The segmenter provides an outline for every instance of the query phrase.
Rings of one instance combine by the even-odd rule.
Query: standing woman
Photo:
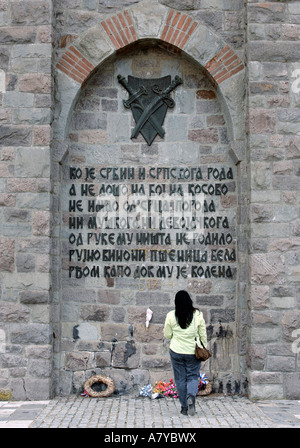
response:
[[[174,377],[181,406],[181,414],[188,415],[194,416],[195,412],[195,398],[198,391],[200,368],[201,362],[195,356],[195,333],[206,347],[207,343],[206,327],[202,312],[194,308],[192,300],[189,294],[186,291],[182,290],[176,293],[175,300],[175,310],[170,311],[166,317],[164,328],[164,336],[171,340],[170,345],[170,353],[171,361],[174,373]]]

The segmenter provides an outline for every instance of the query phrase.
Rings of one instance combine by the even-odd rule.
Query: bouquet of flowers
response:
[[[152,394],[152,385],[150,384],[147,385],[142,387],[141,391],[140,392],[140,396],[148,397],[151,398]]]
[[[148,397],[153,399],[163,397],[178,398],[178,394],[175,383],[174,383],[172,378],[168,381],[170,382],[156,381],[153,385],[149,384],[143,387],[140,392],[140,396]],[[205,373],[200,372],[199,380],[199,384],[198,391],[204,390],[208,382],[208,378]]]
[[[178,393],[175,385],[172,379],[170,379],[168,383],[165,383],[165,389],[164,396],[168,397],[177,398],[178,398]]]
[[[169,382],[158,381],[157,380],[153,386],[153,392],[155,393],[159,393],[165,396],[166,397],[178,398],[178,395],[176,387],[172,379],[170,379]]]
[[[162,381],[156,381],[153,386],[153,393],[157,393],[164,394],[165,390],[165,383]]]

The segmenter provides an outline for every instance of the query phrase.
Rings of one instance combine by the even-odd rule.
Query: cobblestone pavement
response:
[[[285,400],[253,402],[246,398],[237,396],[212,395],[205,397],[197,397],[196,406],[196,416],[183,416],[180,412],[180,405],[178,399],[164,398],[152,400],[148,398],[123,395],[106,398],[88,398],[79,396],[59,397],[49,401],[25,402],[0,402],[0,428],[140,428],[187,428],[191,429],[204,428],[300,428],[300,401],[294,400]]]

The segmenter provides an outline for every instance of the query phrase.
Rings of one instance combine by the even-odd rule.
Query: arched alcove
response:
[[[82,87],[90,76],[99,65],[112,55],[118,55],[129,48],[145,40],[157,42],[170,53],[177,54],[182,54],[196,62],[206,70],[207,74],[218,89],[218,93],[222,101],[227,123],[232,148],[238,161],[243,158],[242,142],[244,141],[245,121],[245,86],[244,79],[245,75],[244,64],[233,49],[221,38],[200,22],[194,20],[186,14],[166,7],[158,3],[143,2],[110,17],[104,16],[99,26],[89,29],[71,43],[62,51],[56,64],[57,90],[57,124],[55,128],[55,137],[58,141],[65,134],[71,110]]]
[[[56,184],[60,205],[57,215],[57,245],[61,251],[54,286],[61,309],[61,326],[57,354],[57,393],[79,392],[86,378],[94,373],[102,372],[115,378],[119,392],[171,375],[167,346],[161,334],[166,312],[173,307],[174,291],[187,288],[206,317],[213,358],[206,367],[217,389],[231,391],[243,390],[243,340],[239,322],[245,310],[239,296],[240,286],[244,284],[245,257],[238,255],[246,249],[237,243],[242,224],[240,206],[240,163],[243,158],[244,99],[243,66],[232,50],[207,28],[161,5],[151,15],[145,4],[103,20],[101,26],[88,31],[69,46],[57,63],[57,104],[53,151],[53,170],[61,173],[60,181]],[[146,185],[148,194],[151,183],[155,189],[183,184],[210,184],[215,192],[202,198],[206,203],[201,218],[211,219],[210,239],[191,243],[197,257],[195,264],[205,270],[193,276],[177,269],[193,262],[170,259],[169,253],[182,247],[186,251],[191,245],[182,242],[182,230],[166,229],[162,232],[146,229],[144,233],[165,233],[151,245],[147,240],[137,246],[118,238],[122,232],[123,238],[137,238],[137,231],[104,231],[115,236],[102,238],[90,217],[97,212],[95,197],[109,185],[121,185],[123,180],[129,189],[134,185]],[[146,79],[181,76],[184,82],[171,94],[176,104],[173,110],[168,110],[163,125],[166,132],[164,137],[157,136],[148,146],[140,134],[135,140],[130,138],[134,122],[131,110],[124,107],[123,100],[128,99],[128,94],[117,81],[118,74]],[[103,261],[104,250],[112,250],[106,256],[116,256],[116,251],[140,249],[146,247],[146,259],[139,259],[139,277],[134,275],[136,262],[131,258],[120,263],[132,267],[130,276],[113,274],[111,270],[104,271],[105,265],[113,263]],[[93,256],[98,269],[85,276],[83,268],[90,265],[80,257]],[[232,58],[240,68],[235,74],[226,69],[225,62]],[[158,172],[156,168],[176,168],[177,178]],[[146,311],[149,306],[154,314],[148,329],[145,325]],[[130,32],[126,46],[117,23],[122,24],[126,20],[122,33]],[[217,184],[226,186],[226,194],[216,194]],[[120,171],[108,172],[107,168],[124,169],[124,179],[120,179]],[[175,45],[187,21],[187,27],[179,45]],[[72,70],[68,72],[63,63],[74,64]],[[188,167],[190,177],[180,177]],[[141,275],[141,266],[146,267],[147,275]],[[152,275],[156,268],[160,269],[160,276]],[[227,267],[231,267],[231,276],[226,277]],[[153,19],[150,36],[149,17]],[[165,240],[169,233],[172,244]],[[99,177],[102,168],[105,177]],[[129,169],[135,169],[132,178]],[[167,278],[173,266],[172,276]],[[160,250],[163,258],[157,257]]]

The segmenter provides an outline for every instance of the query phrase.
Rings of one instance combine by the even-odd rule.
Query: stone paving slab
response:
[[[196,406],[196,415],[192,417],[180,415],[180,405],[179,400],[170,398],[162,398],[153,400],[143,397],[125,396],[114,396],[107,398],[90,398],[78,396],[60,397],[51,400],[39,402],[0,402],[0,428],[139,428],[157,429],[162,428],[184,429],[215,428],[300,428],[300,402],[296,400],[269,401],[253,402],[244,397],[216,395],[204,397],[197,397]]]
[[[296,400],[274,400],[270,402],[266,401],[261,401],[257,403],[257,405],[277,426],[282,428],[287,427],[293,427],[300,428],[300,416],[298,415],[300,408],[300,401]]]
[[[7,428],[27,428],[31,425],[34,420],[40,413],[50,402],[49,400],[45,401],[27,401],[23,402],[0,401],[0,429]]]

